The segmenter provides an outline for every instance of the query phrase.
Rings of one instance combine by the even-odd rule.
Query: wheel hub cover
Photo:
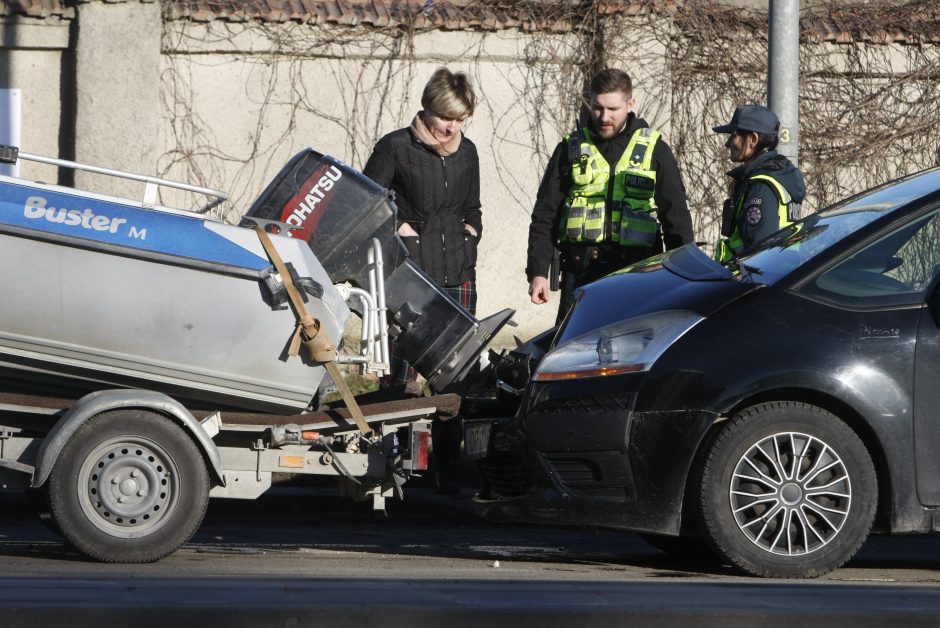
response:
[[[160,519],[171,497],[169,472],[161,456],[140,444],[118,443],[101,452],[88,476],[88,502],[99,516],[110,524],[121,527],[138,527],[154,523]]]
[[[770,553],[791,556],[811,553],[826,545],[839,533],[847,519],[851,504],[852,489],[846,466],[836,451],[829,445],[816,437],[796,432],[781,432],[762,439],[747,449],[735,466],[730,485],[730,503],[735,520],[741,532],[754,544]]]

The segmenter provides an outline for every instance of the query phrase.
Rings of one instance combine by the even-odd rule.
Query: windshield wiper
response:
[[[727,266],[735,272],[744,280],[754,283],[756,283],[752,275],[763,275],[763,272],[760,268],[748,265],[738,259],[732,259],[727,262]]]

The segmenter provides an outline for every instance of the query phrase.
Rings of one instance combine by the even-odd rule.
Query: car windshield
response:
[[[779,279],[852,233],[894,210],[940,189],[940,169],[935,169],[887,184],[843,201],[790,225],[765,241],[754,250],[738,259],[737,264],[745,263],[749,270],[760,272],[750,274],[759,283],[772,283]]]

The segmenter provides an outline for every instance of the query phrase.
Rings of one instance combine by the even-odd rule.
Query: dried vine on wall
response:
[[[865,33],[878,33],[888,24],[884,14],[909,15],[917,29],[916,13],[925,5],[916,2],[906,7],[873,3],[861,5],[829,2],[823,15],[804,12],[801,22],[799,161],[810,191],[803,211],[812,211],[897,176],[940,164],[940,66],[938,60],[939,47],[933,43],[906,45],[865,42]],[[721,172],[729,165],[720,142],[710,138],[710,127],[727,119],[736,103],[753,102],[766,103],[767,44],[765,14],[750,14],[715,6],[712,11],[677,11],[673,18],[676,36],[671,39],[670,68],[673,92],[672,143],[687,180],[697,182],[689,197],[706,210],[697,215],[699,231],[717,231],[718,208],[725,193]],[[818,34],[831,16],[852,16],[851,24],[842,20],[840,26],[855,36],[845,43],[822,42]]]
[[[609,1],[511,2],[504,0],[479,0],[447,9],[471,24],[483,14],[504,16],[524,32],[540,31],[540,36],[529,38],[519,59],[504,78],[518,96],[511,110],[496,110],[483,80],[484,44],[494,31],[479,27],[453,57],[468,60],[495,132],[492,138],[473,137],[484,155],[496,160],[501,183],[516,203],[513,211],[529,212],[533,199],[532,182],[520,181],[511,162],[528,153],[540,170],[562,134],[571,127],[581,105],[584,85],[595,70],[609,64],[640,73],[653,66],[641,113],[655,125],[664,127],[686,181],[698,239],[711,239],[716,234],[721,202],[726,194],[727,153],[710,128],[727,120],[737,103],[766,102],[767,14],[712,3],[676,3],[653,0],[623,3]],[[277,170],[278,147],[296,132],[299,119],[311,117],[342,130],[346,160],[360,167],[383,130],[406,122],[418,107],[393,88],[425,78],[416,75],[415,36],[432,28],[418,13],[383,27],[252,23],[252,31],[267,42],[263,52],[225,56],[226,62],[251,67],[251,84],[245,83],[246,96],[257,111],[256,124],[238,150],[220,150],[209,120],[202,119],[194,108],[193,66],[213,57],[177,53],[191,43],[181,39],[199,36],[198,48],[224,48],[225,40],[236,36],[243,25],[212,24],[212,28],[168,29],[164,46],[168,60],[163,79],[164,110],[174,135],[161,163],[162,171],[232,190],[236,205],[257,195],[256,172]],[[805,7],[802,22],[800,102],[800,163],[810,190],[804,209],[811,211],[888,179],[940,163],[940,61],[935,38],[907,45],[881,43],[864,34],[899,29],[909,33],[940,21],[929,3],[831,2]],[[319,109],[300,68],[312,59],[328,69],[342,99],[341,113]],[[819,24],[835,20],[850,36],[845,43],[832,43],[819,36]],[[363,60],[358,66],[342,62],[349,53]],[[659,47],[637,45],[638,32]],[[432,5],[416,3],[419,12]],[[235,170],[223,176],[222,167]]]
[[[225,187],[231,194],[230,211],[240,213],[259,191],[257,180],[261,173],[273,174],[285,161],[280,147],[297,142],[298,121],[303,117],[314,118],[324,127],[331,125],[341,128],[347,143],[343,157],[355,164],[361,164],[364,146],[370,148],[385,116],[400,118],[402,109],[410,106],[407,101],[393,102],[381,87],[412,80],[411,67],[392,64],[390,60],[409,56],[405,50],[410,44],[408,33],[397,28],[384,34],[365,28],[324,29],[290,25],[251,24],[250,32],[255,41],[263,41],[263,52],[243,53],[226,44],[246,35],[244,25],[219,22],[204,28],[177,29],[164,37],[165,69],[162,79],[163,109],[172,136],[167,144],[172,147],[161,159],[160,168],[163,173]],[[194,107],[199,87],[193,73],[215,65],[219,72],[242,78],[243,107],[255,113],[253,127],[244,130],[243,140],[227,150],[213,130],[217,127]],[[335,83],[346,87],[334,92],[341,99],[342,115],[321,109],[316,103],[317,82],[305,78],[301,69],[309,59],[319,59]],[[334,50],[354,49],[361,58],[373,60],[353,75]],[[383,81],[366,82],[366,66]],[[365,114],[373,110],[380,112],[376,117]]]

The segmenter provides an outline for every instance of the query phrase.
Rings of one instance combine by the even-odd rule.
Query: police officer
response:
[[[748,104],[736,107],[730,123],[712,128],[715,132],[730,134],[725,144],[728,149],[731,161],[742,164],[726,173],[733,179],[731,197],[725,201],[723,208],[721,238],[716,246],[715,258],[723,262],[743,253],[760,241],[799,218],[799,205],[805,197],[805,184],[800,170],[776,150],[779,138],[779,119],[770,109],[756,104]]]
[[[604,69],[592,78],[590,88],[591,115],[589,128],[578,128],[557,145],[543,177],[530,224],[526,273],[529,281],[529,294],[533,303],[542,304],[549,302],[549,272],[556,244],[561,252],[561,290],[558,321],[566,314],[576,288],[639,260],[692,241],[692,220],[688,209],[685,189],[673,153],[658,132],[635,115],[632,82],[628,74],[616,69]]]

